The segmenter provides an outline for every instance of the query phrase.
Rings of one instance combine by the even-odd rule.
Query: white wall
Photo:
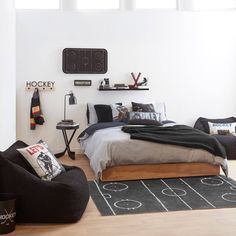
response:
[[[12,0],[1,0],[0,3],[0,82],[1,80],[0,89],[0,133],[1,131],[0,140],[0,150],[4,150],[15,141],[16,135],[16,113],[15,108],[16,104],[15,99],[16,99],[15,90],[16,85],[15,76],[15,13]]]
[[[63,102],[64,94],[72,89],[76,94],[78,101],[78,105],[68,107],[68,112],[72,118],[81,124],[81,132],[86,125],[85,110],[86,102],[102,102],[107,103],[121,101],[125,103],[132,101],[166,101],[168,118],[186,124],[192,125],[199,116],[212,117],[226,117],[236,114],[236,97],[235,93],[236,83],[236,11],[200,12],[154,11],[141,11],[125,12],[113,11],[109,12],[83,11],[64,12],[60,11],[17,11],[17,138],[30,143],[34,142],[41,138],[48,142],[52,149],[57,151],[63,147],[63,140],[60,131],[55,129],[55,124],[63,118]],[[90,48],[107,48],[109,57],[108,74],[96,75],[71,75],[62,73],[62,50],[67,47]],[[26,80],[52,80],[56,82],[55,92],[41,92],[41,103],[45,118],[45,124],[34,131],[29,131],[29,111],[32,92],[25,91],[25,84]],[[101,92],[97,91],[99,81],[106,77],[110,78],[111,83],[122,82],[128,84],[132,83],[130,72],[141,73],[149,79],[150,91],[136,92]],[[73,79],[92,79],[93,87],[73,87]],[[71,147],[75,149],[79,147],[75,139]]]

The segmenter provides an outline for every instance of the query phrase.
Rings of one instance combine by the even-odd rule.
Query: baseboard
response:
[[[84,150],[80,148],[77,148],[72,150],[77,154],[84,154]]]

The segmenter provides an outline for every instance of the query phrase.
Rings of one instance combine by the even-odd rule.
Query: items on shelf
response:
[[[137,77],[137,79],[135,76],[133,72],[131,74],[134,81],[133,87],[146,86],[147,86],[147,78],[144,77],[142,81],[143,82],[140,82],[138,83],[139,78],[140,80],[141,73],[140,71]]]
[[[134,81],[134,84],[130,85],[127,85],[123,83],[116,83],[112,86],[110,86],[109,78],[104,78],[100,83],[98,90],[102,91],[121,90],[149,90],[149,87],[147,85],[148,79],[144,77],[142,81],[140,82],[138,82],[139,78],[140,80],[141,72],[139,72],[137,78],[135,76],[133,72],[131,74]]]
[[[109,78],[103,78],[105,79],[101,81],[99,86],[99,90],[106,89],[111,89],[110,85]]]
[[[137,90],[135,91],[142,90],[148,90],[150,89],[146,86],[140,86],[136,88],[132,87],[133,88],[129,87],[119,88],[111,87],[107,89],[105,88],[100,89],[100,88],[97,90],[102,91],[128,91],[133,90],[133,91]]]
[[[104,80],[105,84],[104,84],[103,88],[106,89],[110,88],[110,85],[109,78],[104,78]]]
[[[120,83],[122,84],[114,84],[114,88],[117,89],[128,89],[128,86],[124,84]]]
[[[139,87],[142,86],[140,87],[147,86],[147,82],[148,82],[147,78],[144,77],[142,82],[138,83],[138,87]]]
[[[135,76],[133,72],[131,72],[132,77],[134,81],[133,87],[136,88],[138,87],[138,81],[141,75],[141,73],[140,71],[137,77],[137,79]]]

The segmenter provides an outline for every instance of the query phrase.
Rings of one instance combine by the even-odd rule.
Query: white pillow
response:
[[[236,123],[236,122],[230,123],[216,123],[208,122],[208,123],[210,134],[233,134],[235,133]]]
[[[163,102],[159,103],[153,103],[155,110],[156,113],[160,113],[160,120],[161,122],[167,120],[166,109],[165,103]]]
[[[95,104],[91,103],[87,103],[87,107],[88,111],[87,109],[88,115],[88,125],[94,124],[99,122],[98,121],[98,120],[95,108],[94,107]]]
[[[56,158],[46,147],[46,146],[40,143],[36,143],[38,144],[31,145],[27,147],[19,149],[17,149],[24,157],[34,169],[37,174],[41,179],[46,180],[50,180],[60,174],[60,173],[65,171],[63,166],[59,163],[57,162]]]

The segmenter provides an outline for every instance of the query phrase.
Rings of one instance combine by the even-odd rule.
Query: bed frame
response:
[[[133,165],[126,165],[110,167],[103,171],[100,178],[103,182],[110,181],[119,181],[130,180],[145,179],[168,178],[186,177],[195,176],[211,176],[220,174],[220,165],[214,165],[206,163],[169,163],[167,164],[155,164]]]

